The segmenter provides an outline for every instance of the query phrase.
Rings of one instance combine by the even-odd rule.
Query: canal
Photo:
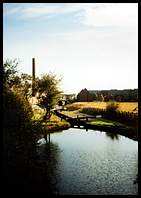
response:
[[[90,130],[70,128],[61,132],[51,133],[51,140],[50,145],[46,143],[44,139],[40,139],[38,142],[37,151],[39,156],[39,160],[46,170],[47,176],[55,194],[66,195],[138,195],[138,183],[135,182],[138,176],[138,142],[125,137],[120,135],[92,130]]]

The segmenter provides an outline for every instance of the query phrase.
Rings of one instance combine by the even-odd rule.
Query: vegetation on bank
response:
[[[77,115],[81,114],[96,115],[102,115],[102,117],[113,121],[117,121],[130,126],[130,125],[136,127],[137,129],[138,123],[138,104],[136,103],[125,103],[127,104],[112,102],[82,102],[84,103],[77,102],[79,103],[73,103],[69,105],[66,106],[67,114],[71,114],[75,113]],[[125,108],[126,105],[126,111],[123,111]],[[127,110],[131,110],[129,111],[127,113]],[[121,111],[118,109],[122,109]],[[121,107],[123,106],[124,108]]]
[[[36,78],[36,80],[34,84],[34,89],[35,95],[38,94],[38,105],[45,109],[44,121],[47,120],[49,120],[51,116],[51,111],[55,106],[57,104],[59,97],[60,99],[60,94],[62,93],[59,88],[59,84],[61,80],[62,79],[58,79],[57,76],[52,73],[48,73],[50,74],[45,74],[40,78]]]
[[[58,112],[57,115],[65,119],[65,114],[66,116],[66,118],[70,120],[70,122],[74,127],[74,125],[83,126],[87,129],[91,129],[108,132],[116,134],[117,133],[135,140],[138,140],[138,136],[137,129],[136,127],[131,126],[115,121],[111,119],[107,119],[99,116],[94,117],[87,114],[79,114],[79,112],[77,111],[60,111],[62,112]],[[74,117],[74,121],[73,119]]]
[[[102,117],[97,116],[99,117],[92,118],[94,117],[90,118],[88,118],[88,120],[89,121],[85,122],[91,125],[96,125],[105,127],[108,126],[116,127],[125,128],[131,128],[127,126],[126,125],[121,123],[117,121],[113,121]],[[61,111],[61,113],[72,118],[79,118],[87,116],[85,117],[89,116],[87,115],[89,114],[79,113],[79,111]]]
[[[102,130],[106,131],[109,130],[113,133],[113,129],[118,133],[137,140],[138,138],[138,128],[137,130],[138,124],[138,115],[133,113],[121,112],[118,111],[119,104],[111,102],[110,104],[108,101],[106,108],[104,109],[98,109],[90,107],[84,108],[83,109],[82,104],[78,104],[76,103],[69,105],[66,106],[66,110],[60,112],[63,113],[63,114],[72,118],[86,117],[90,115],[95,116],[97,116],[95,118],[93,117],[88,118],[88,121],[85,121],[86,124],[88,128],[90,128]]]
[[[118,109],[118,105],[115,103],[109,103],[104,111],[104,109],[87,108],[83,108],[80,112],[92,115],[102,115],[102,117],[113,121],[117,121],[127,125],[132,126],[137,128],[138,124],[138,115],[133,113],[127,112],[121,112],[116,109]]]
[[[62,120],[57,116],[53,114],[52,115],[49,120],[44,121],[45,111],[42,109],[38,107],[33,105],[33,115],[32,120],[35,122],[40,122],[41,126],[43,131],[42,134],[45,134],[49,132],[59,131],[65,129],[66,129],[70,127],[70,124],[64,120]]]
[[[89,122],[89,124],[103,126],[108,126],[119,127],[123,127],[124,126],[124,127],[126,126],[122,124],[118,122],[108,120],[101,118],[97,118],[93,119],[93,120]]]
[[[70,126],[70,124],[64,120],[61,121],[59,117],[55,115],[52,115],[51,119],[47,122],[42,123],[46,132],[50,132],[59,131],[66,129],[68,129]]]

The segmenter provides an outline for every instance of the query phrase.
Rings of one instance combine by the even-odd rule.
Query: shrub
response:
[[[89,107],[90,108],[84,108],[79,112],[84,113],[90,115],[103,115],[104,112],[105,114],[105,110],[103,109],[101,109]]]
[[[106,111],[110,113],[110,112],[113,113],[111,112],[116,112],[118,108],[118,104],[114,102],[109,102],[111,103],[108,103],[106,107]]]
[[[4,126],[11,126],[16,127],[18,126],[20,130],[22,126],[25,123],[31,122],[30,121],[33,114],[32,113],[32,109],[28,101],[23,95],[21,92],[19,92],[17,93],[7,89],[5,89],[3,93],[3,97],[4,103],[3,102],[4,118]]]
[[[90,115],[94,115],[95,113],[95,108],[84,108],[79,112],[89,114]]]

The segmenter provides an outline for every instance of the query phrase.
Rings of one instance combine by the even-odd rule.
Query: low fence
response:
[[[102,115],[102,117],[107,118],[111,120],[120,121],[118,122],[126,123],[130,125],[132,125],[137,126],[138,122],[138,113],[129,112],[115,111],[107,111],[106,109],[90,108],[83,108],[81,112],[84,113],[91,115]]]

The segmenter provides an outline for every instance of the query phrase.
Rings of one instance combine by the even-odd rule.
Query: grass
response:
[[[116,121],[106,120],[108,119],[103,118],[99,117],[101,118],[89,118],[89,121],[87,123],[92,125],[105,126],[121,127],[125,127],[123,128],[127,127],[125,125],[120,123]],[[76,111],[61,111],[62,114],[63,112],[63,114],[68,116],[72,118],[76,118],[78,114],[79,117],[84,116],[89,116],[86,114],[79,113],[79,110],[74,110]]]
[[[61,111],[62,114],[63,112],[63,114],[73,118],[76,118],[78,116],[86,116],[86,114],[80,113],[79,110],[74,110],[76,111]]]
[[[106,109],[106,107],[109,102],[101,102],[97,101],[99,102],[78,102],[65,106],[69,109],[67,110],[79,110],[83,108],[89,108],[89,107],[93,108]],[[137,106],[138,109],[138,102],[116,102],[117,105],[118,103],[118,109],[116,110],[128,112],[132,112],[136,113],[139,111],[137,110],[134,111],[134,110]]]
[[[89,118],[87,122],[85,123],[89,125],[89,127],[101,127],[105,129],[106,130],[115,128],[114,129],[114,130],[118,130],[124,135],[128,136],[132,138],[132,136],[138,137],[137,136],[137,131],[135,130],[133,131],[134,128],[130,126],[128,126],[125,124],[123,124],[117,121],[109,120],[105,118],[99,117],[95,117],[97,118]],[[62,111],[60,112],[70,117],[75,118],[78,116],[80,117],[83,116],[88,116],[88,114],[81,113],[82,107],[83,109],[82,102],[81,105],[81,109],[79,104],[78,103],[79,109],[76,108],[77,104],[77,103],[73,104],[71,106],[71,111]],[[75,105],[74,112],[72,109],[73,109],[73,105]],[[127,134],[126,130],[128,130],[128,134]],[[121,130],[125,130],[125,131],[121,131]],[[90,102],[89,105],[91,104]],[[85,105],[87,105],[86,103]],[[129,134],[130,133],[132,134]]]
[[[37,108],[37,106],[36,105],[32,105],[33,115],[32,120],[37,121],[42,121],[43,118],[45,114],[45,111],[42,109],[41,108]]]
[[[43,129],[43,131],[48,132],[48,131],[50,132],[66,129],[70,127],[70,124],[67,122],[63,120],[61,122],[61,119],[55,115],[53,113],[52,115],[50,119],[51,120],[44,121],[43,123],[43,118],[45,114],[45,111],[43,109],[39,108],[38,109],[36,105],[33,105],[32,107],[33,111],[33,115],[34,114],[32,118],[32,120],[36,122],[40,122]]]
[[[112,123],[109,122],[98,120],[97,121],[89,122],[90,124],[103,125],[101,126],[105,125],[110,126],[114,126],[114,123],[110,122]]]
[[[102,126],[106,126],[121,127],[125,127],[125,125],[115,121],[111,121],[103,118],[94,118],[93,120],[88,122],[89,124]]]
[[[61,130],[66,129],[70,127],[70,124],[64,120],[60,121],[62,120],[57,116],[53,114],[50,119],[50,120],[47,121],[42,123],[44,127],[46,130],[51,132]]]

